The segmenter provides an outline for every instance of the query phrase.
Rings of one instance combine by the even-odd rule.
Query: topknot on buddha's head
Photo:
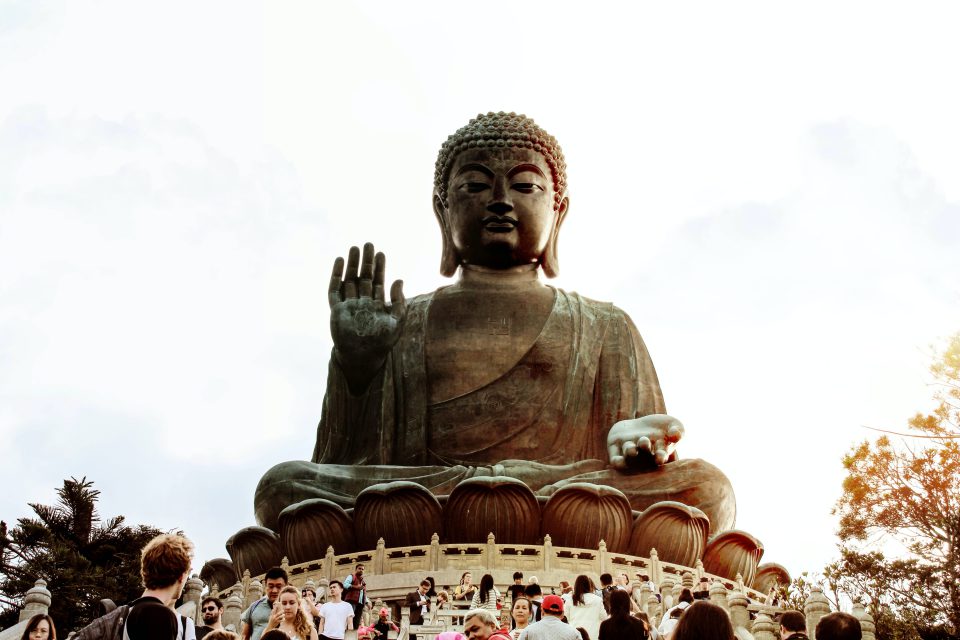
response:
[[[435,169],[435,191],[445,206],[447,199],[447,187],[453,162],[458,154],[466,149],[482,147],[524,148],[536,150],[544,157],[551,170],[554,189],[554,206],[558,208],[566,190],[566,164],[560,147],[556,139],[537,125],[533,120],[521,114],[501,112],[478,115],[448,138],[443,144],[439,152]]]

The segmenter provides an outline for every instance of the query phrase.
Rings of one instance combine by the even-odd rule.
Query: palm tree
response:
[[[8,531],[6,523],[0,521],[0,606],[8,609],[0,617],[0,627],[14,621],[24,595],[39,577],[46,580],[53,597],[50,614],[66,630],[79,628],[95,617],[99,600],[107,598],[123,603],[138,596],[141,589],[139,574],[139,551],[145,543],[162,532],[148,525],[127,526],[122,515],[102,521],[95,507],[101,493],[85,478],[68,478],[56,492],[59,500],[53,505],[29,504],[36,518],[20,518],[14,528]]]

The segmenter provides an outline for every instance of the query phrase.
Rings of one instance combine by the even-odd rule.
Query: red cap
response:
[[[559,614],[563,614],[564,604],[562,598],[559,596],[551,594],[544,597],[541,605],[544,612]]]

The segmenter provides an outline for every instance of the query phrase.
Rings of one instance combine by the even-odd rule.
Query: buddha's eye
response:
[[[543,189],[540,185],[533,183],[513,183],[512,188],[525,194],[530,194],[534,193],[538,191],[542,191]]]
[[[490,188],[488,184],[481,182],[466,182],[461,186],[469,193],[478,193],[486,190]]]

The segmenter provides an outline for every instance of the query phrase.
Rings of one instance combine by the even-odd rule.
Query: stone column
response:
[[[241,617],[243,608],[239,590],[234,590],[224,603],[224,612],[222,616],[222,624],[226,627],[232,624],[235,631],[239,632],[241,628]]]
[[[195,622],[203,618],[199,615],[201,596],[204,584],[195,573],[191,578],[188,579],[185,586],[183,595],[185,604],[189,602],[193,603],[193,612],[191,616]]]
[[[860,621],[862,636],[862,640],[875,640],[875,626],[873,618],[862,603],[855,603],[851,614]]]
[[[47,588],[47,583],[42,579],[38,579],[33,587],[26,592],[24,599],[24,606],[19,615],[19,621],[22,622],[38,614],[47,614],[52,600],[51,593]]]
[[[812,640],[815,640],[815,629],[820,619],[830,611],[829,602],[823,594],[820,586],[812,586],[810,594],[804,604],[804,612],[806,619],[807,636]]]
[[[728,601],[731,620],[735,629],[741,627],[745,629],[749,629],[750,625],[749,611],[747,610],[748,600],[746,596],[741,591],[734,591],[729,596]]]
[[[753,622],[751,632],[755,640],[779,640],[779,627],[766,613],[759,613]]]
[[[728,596],[727,590],[724,584],[720,582],[714,582],[709,589],[710,598],[710,602],[721,607],[725,610],[729,611]]]
[[[662,599],[663,608],[664,612],[675,604],[674,593],[674,578],[668,575],[659,586]]]

